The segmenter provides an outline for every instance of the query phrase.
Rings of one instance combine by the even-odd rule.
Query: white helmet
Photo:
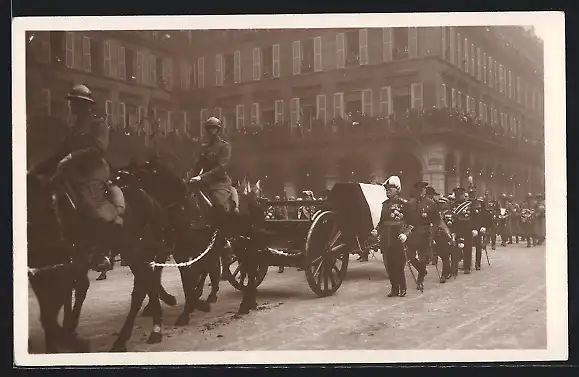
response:
[[[401,189],[401,185],[400,178],[397,176],[390,176],[383,184],[387,189],[390,185],[390,187],[395,187],[399,192]]]

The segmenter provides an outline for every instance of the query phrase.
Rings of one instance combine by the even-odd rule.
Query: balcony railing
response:
[[[280,146],[302,146],[306,143],[337,143],[351,141],[358,139],[364,140],[373,139],[378,140],[387,137],[400,137],[413,138],[436,134],[442,134],[446,137],[479,143],[485,143],[490,147],[500,148],[533,157],[542,156],[544,146],[541,142],[529,140],[488,124],[484,124],[471,116],[454,110],[434,108],[418,112],[410,111],[403,117],[369,117],[362,114],[350,115],[348,120],[339,118],[333,119],[325,126],[321,120],[313,119],[309,125],[298,124],[290,129],[289,124],[269,124],[247,127],[233,132],[230,137],[237,147],[249,146],[257,148],[276,148]]]

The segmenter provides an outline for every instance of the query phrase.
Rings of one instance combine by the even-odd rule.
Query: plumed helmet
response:
[[[218,118],[214,117],[211,117],[206,120],[205,125],[204,125],[206,129],[212,128],[216,128],[221,129],[222,127],[221,122]]]
[[[401,190],[401,185],[400,178],[397,176],[390,176],[383,184],[386,188],[393,187],[394,187],[398,190]]]
[[[92,94],[90,90],[86,85],[82,84],[78,84],[73,86],[71,90],[65,98],[69,100],[72,99],[78,99],[87,101],[93,104],[95,103]]]

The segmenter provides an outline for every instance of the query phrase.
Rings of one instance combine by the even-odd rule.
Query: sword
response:
[[[415,275],[409,258],[408,257],[407,251],[408,249],[405,243],[403,243],[403,247],[405,252],[406,260],[407,260],[406,263],[410,271],[414,281],[415,281],[415,284],[418,285],[417,281],[417,277]]]

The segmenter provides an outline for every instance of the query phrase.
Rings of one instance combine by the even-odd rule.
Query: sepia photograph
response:
[[[564,14],[555,12],[517,13],[320,15],[24,18],[14,20],[14,240],[15,363],[25,365],[168,364],[293,363],[562,360],[567,358],[567,334]]]

